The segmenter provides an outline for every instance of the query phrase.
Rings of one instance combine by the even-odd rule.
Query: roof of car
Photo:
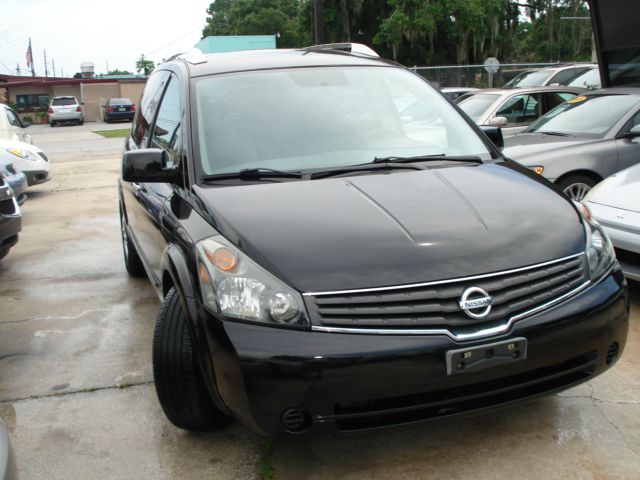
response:
[[[596,90],[589,91],[584,95],[595,95],[612,94],[616,94],[620,95],[620,94],[640,96],[640,87],[619,86],[621,87],[612,87]]]
[[[263,50],[257,50],[204,54],[202,63],[190,63],[182,59],[176,60],[184,62],[188,65],[191,77],[197,77],[225,73],[244,71],[286,68],[336,66],[391,66],[400,67],[400,65],[390,61],[373,56],[330,50],[292,49],[267,49]]]

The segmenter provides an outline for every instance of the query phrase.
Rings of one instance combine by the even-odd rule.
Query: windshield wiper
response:
[[[453,161],[455,162],[484,163],[478,156],[451,156],[444,154],[437,154],[435,155],[429,155],[411,156],[403,157],[399,156],[379,157],[374,157],[373,163],[406,163],[426,161]]]
[[[341,167],[319,171],[310,174],[309,178],[313,180],[355,172],[363,172],[385,170],[405,169],[408,170],[422,170],[425,168],[415,165],[404,165],[392,164],[388,162],[383,163],[367,163]]]
[[[257,181],[270,178],[302,178],[303,174],[301,172],[293,171],[284,171],[265,168],[257,168],[253,169],[244,169],[234,172],[206,175],[200,178],[205,181],[232,179],[239,179],[245,181]]]

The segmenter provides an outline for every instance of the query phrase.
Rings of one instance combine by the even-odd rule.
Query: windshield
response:
[[[52,106],[64,106],[75,105],[77,102],[75,98],[73,97],[63,97],[61,98],[54,98],[52,101]]]
[[[479,156],[485,159],[491,158],[490,152],[480,138],[444,97],[420,78],[402,69],[382,67],[323,67],[238,73],[195,79],[198,144],[202,168],[205,174],[235,172],[243,169],[262,168],[289,170],[323,169],[371,162],[377,157],[431,155]]]
[[[555,72],[546,70],[537,70],[522,73],[511,80],[504,85],[504,88],[516,88],[542,86],[549,78]]]
[[[603,138],[610,129],[632,108],[638,103],[638,97],[630,95],[595,95],[593,96],[582,96],[576,97],[555,108],[542,117],[529,128],[526,132],[537,132],[542,133],[547,132],[562,133],[580,137],[595,138]]]
[[[591,69],[575,78],[575,79],[568,84],[572,87],[586,88],[591,90],[600,89],[601,85],[599,70],[597,69]]]
[[[475,94],[457,103],[459,107],[472,119],[477,122],[481,116],[485,114],[489,108],[500,96],[499,94]]]

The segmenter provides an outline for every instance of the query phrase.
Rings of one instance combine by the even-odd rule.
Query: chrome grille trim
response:
[[[450,279],[421,283],[370,288],[346,290],[315,292],[306,292],[301,295],[305,296],[312,296],[335,295],[386,291],[406,289],[431,286],[443,285],[451,283],[482,279],[511,274],[548,266],[585,255],[585,251],[580,253],[545,262],[529,266],[494,273],[465,277],[461,277]]]
[[[471,333],[454,333],[446,329],[376,329],[362,328],[311,326],[312,331],[328,333],[378,334],[389,335],[445,335],[456,341],[464,341],[482,338],[505,333],[509,331],[514,322],[539,312],[552,306],[583,290],[592,283],[589,279],[578,287],[546,303],[512,317],[505,323],[500,325],[487,328]],[[561,260],[566,260],[577,256],[575,255],[570,257],[566,257]],[[537,266],[548,265],[542,264]]]

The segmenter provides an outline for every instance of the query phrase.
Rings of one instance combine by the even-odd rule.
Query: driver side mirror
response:
[[[152,148],[147,149],[133,150],[124,153],[122,167],[122,180],[129,182],[152,183],[174,183],[177,179],[177,171],[172,168],[166,168],[168,161],[168,156],[166,151],[162,149]]]
[[[499,127],[503,127],[507,126],[508,122],[507,118],[503,116],[497,116],[489,119],[487,123],[490,126]]]

